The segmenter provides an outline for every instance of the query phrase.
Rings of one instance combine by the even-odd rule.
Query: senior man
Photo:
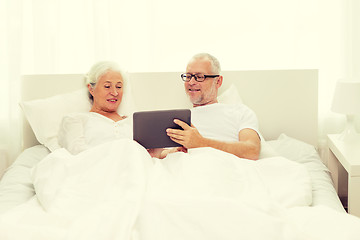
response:
[[[218,95],[218,90],[221,86],[223,81],[223,76],[220,75],[221,68],[218,60],[213,56],[207,53],[200,53],[192,57],[189,62],[186,69],[186,73],[181,74],[181,77],[184,82],[185,91],[193,105],[192,114],[192,122],[191,126],[177,119],[173,121],[184,129],[183,130],[171,129],[167,129],[167,135],[174,141],[182,145],[185,150],[193,148],[206,147],[210,147],[230,153],[242,158],[258,160],[260,151],[260,138],[258,132],[258,121],[256,116],[252,110],[243,104],[235,104],[231,105],[218,103],[217,97]]]

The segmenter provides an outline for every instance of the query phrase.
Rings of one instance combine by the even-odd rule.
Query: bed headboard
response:
[[[241,71],[223,71],[224,81],[219,91],[219,95],[232,84],[236,86],[244,103],[254,110],[259,120],[260,130],[266,140],[276,139],[282,133],[316,146],[318,141],[318,70],[263,70]],[[141,73],[129,73],[133,97],[138,110],[181,108],[190,106],[184,90],[183,83],[180,77],[180,72],[145,72]],[[58,75],[23,75],[22,80],[22,101],[48,97],[58,94],[74,91],[84,86],[83,74],[60,74]],[[23,125],[23,148],[27,148],[38,143],[28,123],[24,118]]]

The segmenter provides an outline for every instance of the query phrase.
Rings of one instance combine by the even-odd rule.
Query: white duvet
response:
[[[136,143],[128,140],[120,140],[100,145],[74,156],[64,149],[59,149],[50,154],[33,169],[32,175],[36,196],[28,202],[0,216],[0,239],[27,239],[42,240],[61,239],[92,240],[131,239],[135,240],[188,239],[265,239],[269,240],[316,239],[360,239],[360,219],[347,214],[340,213],[325,207],[308,207],[311,203],[311,183],[307,171],[302,165],[280,157],[268,158],[257,161],[252,161],[238,158],[233,155],[210,148],[193,149],[187,153],[174,153],[162,160],[150,158],[146,150]]]

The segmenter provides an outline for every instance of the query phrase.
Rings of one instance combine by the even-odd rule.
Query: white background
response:
[[[0,144],[7,145],[9,155],[12,159],[20,150],[19,113],[19,78],[23,74],[72,73],[85,73],[94,62],[101,60],[116,60],[126,71],[183,71],[189,58],[194,54],[200,52],[209,52],[218,58],[224,70],[299,69],[319,69],[319,134],[320,140],[328,133],[342,131],[343,116],[330,112],[330,107],[335,84],[338,79],[360,75],[360,0],[224,0],[220,1],[202,0],[183,0],[179,1],[159,0],[0,0]]]

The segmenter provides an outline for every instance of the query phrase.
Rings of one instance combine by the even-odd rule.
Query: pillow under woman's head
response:
[[[39,143],[43,144],[52,151],[58,148],[57,137],[59,126],[63,117],[68,114],[76,112],[88,112],[92,108],[88,98],[88,89],[84,87],[84,88],[76,91],[64,94],[61,94],[47,98],[21,102],[20,105],[26,118],[28,121]]]

